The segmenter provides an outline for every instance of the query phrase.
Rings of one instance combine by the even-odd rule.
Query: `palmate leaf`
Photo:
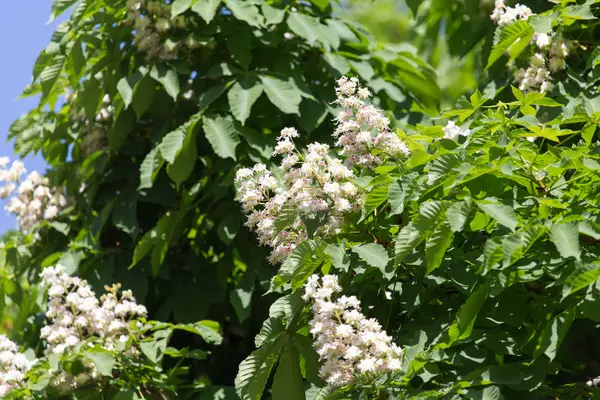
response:
[[[493,65],[506,51],[518,41],[517,48],[511,50],[511,58],[515,58],[529,43],[534,31],[527,21],[517,21],[507,26],[499,28],[499,33],[497,37],[497,42],[492,49],[487,64],[486,69]]]
[[[240,364],[235,381],[236,391],[241,400],[260,400],[266,384],[272,370],[280,356],[281,351],[287,340],[285,333],[281,333],[272,340],[253,352]]]

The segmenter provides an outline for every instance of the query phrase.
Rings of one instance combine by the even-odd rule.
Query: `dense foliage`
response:
[[[410,398],[592,398],[599,373],[597,354],[600,217],[597,78],[596,19],[600,12],[595,1],[533,1],[521,6],[481,0],[407,2],[401,9],[411,43],[402,43],[382,27],[370,30],[388,43],[378,44],[359,25],[338,16],[374,23],[344,2],[264,0],[55,0],[52,17],[71,11],[35,64],[33,82],[23,94],[40,96],[39,106],[15,122],[9,132],[19,156],[40,151],[50,166],[45,176],[25,173],[21,164],[2,159],[2,197],[13,196],[8,210],[19,216],[20,229],[4,236],[0,274],[0,319],[9,338],[0,337],[0,388],[15,398],[135,399],[140,398],[241,399]],[[439,111],[467,92],[454,107]]]

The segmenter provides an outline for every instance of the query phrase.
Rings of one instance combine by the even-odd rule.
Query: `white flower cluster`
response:
[[[50,323],[42,328],[40,337],[47,340],[48,344],[47,351],[56,354],[62,354],[88,338],[99,338],[103,347],[109,350],[114,350],[116,341],[128,341],[127,335],[131,320],[146,316],[147,312],[146,308],[142,305],[137,304],[131,292],[127,290],[123,291],[120,300],[117,293],[121,286],[106,287],[107,293],[103,295],[99,301],[87,282],[76,277],[71,277],[65,273],[64,267],[58,265],[54,267],[49,267],[44,269],[41,274],[43,286],[48,287],[49,302],[46,315]]]
[[[0,396],[4,396],[9,392],[23,386],[25,374],[29,371],[33,363],[33,362],[27,359],[23,354],[19,353],[19,347],[4,335],[0,335]]]
[[[501,26],[509,25],[517,20],[528,20],[533,14],[530,8],[526,6],[520,4],[516,4],[515,7],[507,7],[504,2],[504,0],[495,0],[495,7],[493,12],[491,15],[491,19]]]
[[[532,91],[538,91],[542,93],[547,93],[552,91],[555,86],[552,81],[551,74],[564,70],[566,67],[566,59],[568,55],[568,49],[565,41],[555,40],[552,32],[548,33],[539,33],[535,32],[532,40],[537,48],[537,52],[530,59],[529,67],[516,69],[514,75],[515,82],[521,91],[527,92]],[[533,14],[528,7],[518,4],[513,7],[506,7],[503,0],[496,0],[495,8],[490,18],[500,26],[504,26],[512,23],[517,20],[528,20]],[[512,65],[510,69],[515,69]]]
[[[315,338],[315,347],[323,363],[320,369],[320,375],[330,386],[342,386],[352,383],[362,374],[369,374],[376,375],[401,369],[402,349],[395,344],[375,319],[368,319],[361,313],[359,300],[354,296],[342,296],[334,300],[334,295],[342,291],[336,275],[327,275],[320,279],[316,274],[307,279],[303,299],[315,301],[312,307],[315,315],[310,323],[310,332]]]
[[[441,130],[444,134],[443,138],[451,140],[455,140],[460,136],[467,136],[470,134],[470,130],[467,128],[462,129],[456,125],[453,121],[449,121],[446,126]]]
[[[551,73],[556,73],[566,68],[566,58],[568,55],[568,50],[566,44],[562,42],[555,42],[548,46],[550,50],[542,49],[531,57],[529,67],[518,69],[515,74],[515,81],[518,85],[520,90],[526,92],[534,90],[543,93],[547,93],[553,90],[555,86],[551,78]]]
[[[16,215],[17,221],[21,230],[26,231],[39,222],[43,220],[53,220],[58,214],[67,204],[67,199],[58,189],[50,188],[48,179],[42,176],[36,171],[31,172],[25,179],[21,179],[27,172],[22,161],[16,160],[7,168],[10,160],[6,157],[0,157],[0,183],[5,183],[0,189],[0,197],[6,198],[14,194],[5,207],[6,211]]]
[[[345,161],[349,165],[355,165],[371,167],[381,164],[381,158],[376,154],[385,154],[396,157],[407,157],[410,152],[406,145],[394,134],[390,132],[389,125],[390,121],[373,106],[365,101],[372,95],[367,88],[360,87],[358,79],[343,77],[338,80],[336,90],[337,98],[336,103],[343,108],[336,119],[337,125],[334,135],[337,140],[336,145],[342,149],[341,153],[349,158]]]
[[[282,130],[274,153],[284,155],[281,165],[283,180],[280,184],[264,164],[258,164],[251,169],[245,168],[238,170],[235,181],[238,185],[239,199],[248,218],[247,225],[257,233],[260,243],[273,248],[269,260],[274,264],[281,261],[294,250],[297,244],[308,238],[306,226],[302,220],[320,218],[316,234],[324,237],[338,234],[346,213],[359,210],[363,203],[363,199],[358,189],[350,180],[355,174],[339,160],[329,156],[329,145],[317,143],[309,144],[307,155],[302,155],[297,152],[292,139],[298,136],[298,132],[292,128]],[[293,213],[293,221],[281,230],[276,225],[276,218],[289,210]]]

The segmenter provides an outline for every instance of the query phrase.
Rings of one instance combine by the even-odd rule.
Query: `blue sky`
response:
[[[12,143],[7,142],[8,128],[14,120],[35,106],[37,102],[36,98],[19,99],[20,92],[31,80],[31,73],[33,65],[38,55],[47,45],[56,24],[47,24],[51,4],[51,0],[19,0],[4,2],[0,18],[0,51],[2,62],[0,66],[0,156],[7,156],[14,159]],[[0,201],[0,234],[17,226],[14,217],[7,215],[4,209],[5,201]],[[29,171],[36,169],[41,172],[45,171],[45,165],[42,156],[29,157],[25,160],[26,166]]]

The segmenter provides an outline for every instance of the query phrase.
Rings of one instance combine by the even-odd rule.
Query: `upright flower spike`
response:
[[[353,172],[339,161],[329,155],[329,145],[314,143],[308,145],[307,154],[303,155],[297,152],[293,141],[299,134],[294,128],[286,128],[281,132],[274,154],[284,156],[280,166],[284,176],[282,182],[278,182],[264,164],[257,164],[252,169],[246,168],[237,171],[236,181],[238,185],[239,199],[248,218],[247,225],[257,233],[260,244],[273,248],[269,260],[274,264],[282,261],[293,251],[298,244],[308,238],[308,233],[303,220],[324,216],[318,229],[318,234],[324,237],[337,234],[347,213],[359,210],[364,200],[355,185],[350,181],[354,176]],[[286,228],[280,229],[276,228],[276,220],[284,208],[291,209],[296,214]]]
[[[315,338],[315,347],[322,363],[319,374],[329,385],[334,387],[347,385],[354,382],[362,375],[376,375],[396,371],[401,369],[402,349],[392,342],[392,338],[382,329],[380,324],[374,319],[368,319],[361,313],[360,302],[355,296],[335,296],[342,291],[336,275],[327,275],[320,279],[318,275],[312,275],[308,280],[305,286],[304,300],[313,302],[312,308],[314,315],[310,323],[310,332]]]
[[[27,359],[23,354],[19,352],[19,347],[4,335],[0,335],[0,396],[5,396],[10,392],[24,386],[25,375],[31,368],[34,362]]]
[[[53,220],[58,214],[67,204],[66,198],[58,189],[49,187],[49,182],[47,178],[41,175],[36,171],[31,172],[25,179],[21,179],[27,172],[23,163],[19,160],[15,160],[8,169],[9,160],[6,156],[0,159],[0,183],[5,183],[0,189],[0,197],[7,198],[12,195],[8,203],[5,207],[6,211],[16,215],[17,220],[20,230],[27,232],[36,224],[44,220]]]
[[[64,267],[58,266],[45,268],[40,275],[42,279],[42,285],[48,289],[48,309],[46,313],[49,323],[41,329],[40,337],[48,342],[47,353],[62,354],[86,339],[93,338],[99,339],[102,346],[109,350],[114,350],[116,341],[120,340],[123,334],[128,333],[130,321],[146,316],[147,312],[145,307],[136,303],[131,291],[123,291],[121,297],[117,295],[120,285],[106,288],[107,292],[98,300],[96,295],[87,282],[76,277],[71,277],[65,273]]]
[[[382,157],[378,154],[405,158],[410,152],[406,145],[394,134],[389,129],[390,120],[366,101],[371,95],[368,89],[360,87],[358,79],[343,77],[338,80],[336,92],[337,96],[336,104],[343,107],[336,120],[337,127],[333,135],[337,140],[335,145],[341,149],[341,154],[347,157],[346,164],[370,167],[374,167],[382,163]]]
[[[556,40],[555,36],[552,32],[546,33],[541,33],[535,32],[532,39],[538,52],[533,55],[530,59],[527,67],[515,69],[513,62],[508,67],[514,71],[514,82],[522,92],[538,91],[542,93],[549,93],[554,89],[555,85],[552,80],[551,74],[564,70],[566,67],[566,58],[568,54],[567,46],[564,41]],[[509,25],[518,20],[528,20],[531,16],[535,15],[529,8],[523,5],[517,4],[513,7],[508,7],[504,4],[504,0],[496,0],[495,4],[495,8],[490,17],[495,23],[501,27]]]

